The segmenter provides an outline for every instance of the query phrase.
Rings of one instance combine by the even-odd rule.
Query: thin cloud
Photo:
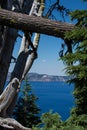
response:
[[[47,61],[44,59],[41,61],[45,63]]]

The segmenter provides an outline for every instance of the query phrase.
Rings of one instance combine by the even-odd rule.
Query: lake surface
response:
[[[70,115],[70,111],[71,109],[74,105],[74,99],[72,94],[73,90],[73,85],[68,85],[67,83],[63,82],[28,82],[31,84],[32,92],[39,98],[37,102],[37,104],[41,110],[40,114],[47,112],[51,110],[53,110],[53,112],[58,112],[61,116],[62,120],[66,120]]]

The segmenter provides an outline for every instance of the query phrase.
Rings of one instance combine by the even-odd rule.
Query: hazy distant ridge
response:
[[[54,81],[66,81],[70,78],[67,76],[57,76],[44,74],[33,73],[29,73],[27,76],[29,81],[44,81],[42,82],[49,81],[47,82]],[[11,73],[8,73],[7,80],[9,81]]]
[[[70,78],[67,76],[56,76],[44,74],[33,73],[29,73],[28,75],[29,81],[49,81],[47,82],[54,81],[66,81]]]

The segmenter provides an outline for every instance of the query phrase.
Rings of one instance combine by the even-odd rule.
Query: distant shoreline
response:
[[[39,82],[57,82],[61,81],[65,82],[71,78],[68,76],[58,76],[54,75],[56,76],[52,75],[44,74],[32,73],[28,73],[27,76],[27,80],[31,81],[32,82],[36,81]],[[9,81],[11,76],[11,73],[9,72],[7,77],[7,81]]]

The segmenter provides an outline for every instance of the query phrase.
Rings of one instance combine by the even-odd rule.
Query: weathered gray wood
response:
[[[30,31],[40,33],[54,36],[63,38],[66,31],[68,31],[72,30],[75,26],[73,24],[65,23],[66,22],[53,21],[45,18],[33,16],[25,15],[27,14],[16,13],[14,12],[1,9],[0,10],[0,24],[3,25],[4,25],[18,29]]]
[[[23,126],[18,122],[14,119],[10,118],[5,118],[5,119],[0,117],[0,126],[3,126],[5,128],[9,128],[9,130],[14,130],[12,129],[17,130],[31,130],[31,128],[28,128]]]
[[[12,103],[15,96],[18,92],[19,80],[16,78],[14,78],[8,85],[1,95],[0,96],[0,116],[3,117],[9,117],[9,111],[7,111],[10,104]]]

